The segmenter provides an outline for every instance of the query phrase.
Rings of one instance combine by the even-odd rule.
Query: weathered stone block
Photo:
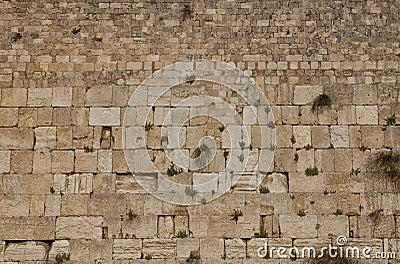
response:
[[[51,106],[52,102],[52,88],[32,88],[28,89],[28,100],[27,105],[30,106],[42,107],[45,106]]]
[[[307,215],[302,217],[297,215],[284,215],[279,215],[279,220],[281,232],[282,237],[301,238],[316,238],[318,234],[317,233],[317,215]]]
[[[315,148],[328,148],[330,145],[331,140],[330,139],[330,132],[329,127],[325,126],[312,126],[311,129],[311,145]]]
[[[85,105],[88,106],[108,106],[111,104],[112,100],[112,87],[108,86],[95,86],[97,87],[92,87],[86,91],[86,101]]]
[[[60,257],[63,253],[64,254],[67,256],[69,255],[69,244],[70,244],[68,240],[57,240],[52,243],[48,256],[49,254],[49,260],[54,261],[55,261],[56,257]]]
[[[69,173],[73,171],[74,169],[74,152],[72,151],[66,151],[68,150],[62,151],[56,150],[51,152],[52,158],[52,172],[55,173]]]
[[[0,123],[0,127],[9,127],[16,126],[18,122],[18,108],[0,108],[0,117],[1,115]]]
[[[204,238],[200,239],[200,254],[201,258],[210,259],[221,259],[221,258],[224,254],[224,240],[221,238]]]
[[[92,107],[90,108],[89,119],[89,125],[96,126],[119,126],[120,124],[120,108],[116,107],[106,108],[102,108]]]
[[[54,87],[53,89],[52,106],[65,107],[70,107],[72,104],[72,87]]]
[[[356,112],[357,124],[378,124],[378,107],[376,106],[356,106]]]
[[[336,148],[342,148],[349,147],[349,137],[348,126],[332,126],[331,129],[331,141],[332,145]]]
[[[313,99],[323,92],[323,87],[321,86],[296,86],[294,92],[294,104],[303,105],[305,105],[311,103]]]
[[[97,170],[97,151],[91,152],[87,152],[83,150],[76,150],[75,153],[75,171],[78,172],[96,172]]]
[[[33,151],[26,150],[24,151],[13,151],[11,154],[11,163],[10,172],[13,173],[30,173],[32,172],[33,160]]]
[[[25,128],[0,128],[0,149],[32,149],[33,147],[34,138],[33,129]]]
[[[112,249],[113,253],[113,259],[140,259],[142,255],[142,240],[140,239],[114,239],[113,241],[113,245]]]
[[[347,236],[349,233],[349,221],[347,216],[343,215],[319,215],[318,218],[318,226],[319,224],[318,233],[318,237],[321,238],[335,238],[339,236]],[[332,214],[334,213],[333,211]]]
[[[191,256],[192,258],[195,256],[200,256],[200,239],[198,238],[184,238],[180,239],[177,239],[177,258],[180,259],[186,260],[190,258]]]
[[[23,107],[27,105],[27,89],[23,88],[13,88],[11,89],[2,89],[1,98],[1,106],[14,107]]]
[[[49,245],[43,242],[39,242],[29,241],[31,242],[14,243],[10,243],[5,250],[4,257],[5,261],[45,261],[47,258],[49,247]]]
[[[0,229],[3,230],[0,234],[0,240],[55,240],[55,217],[33,217],[31,216],[29,217],[8,218],[2,217],[0,220]]]
[[[160,239],[157,238],[153,239],[144,239],[143,242],[143,249],[142,251],[144,256],[150,255],[151,257],[155,259],[176,258],[176,239]]]
[[[292,145],[296,148],[302,148],[307,145],[310,144],[311,146],[311,131],[310,126],[294,126],[293,129],[293,135],[296,142]]]
[[[55,149],[56,147],[56,128],[54,127],[37,127],[39,128],[35,128],[35,136],[36,140],[34,149],[42,149],[46,148],[51,149]]]
[[[225,242],[225,250],[226,258],[231,259],[242,259],[246,258],[246,243],[242,240],[239,238],[235,238],[233,239],[226,239]]]
[[[0,153],[0,173],[9,173],[10,171],[11,153],[11,151],[3,150],[1,150]]]
[[[56,239],[85,239],[102,238],[102,228],[103,217],[96,217],[82,216],[80,217],[58,217],[56,224]]]
[[[88,202],[89,198],[88,195],[84,194],[67,194],[62,196],[61,201],[61,210],[60,212],[61,216],[86,216],[88,213]]]

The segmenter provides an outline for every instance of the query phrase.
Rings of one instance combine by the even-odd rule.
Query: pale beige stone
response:
[[[51,173],[52,166],[51,165],[51,152],[48,150],[35,150],[33,156],[33,173]]]
[[[177,239],[177,258],[180,259],[186,260],[190,258],[190,256],[200,256],[200,239],[198,238],[184,238],[180,239]]]
[[[31,217],[17,217],[15,218],[1,217],[0,226],[1,230],[3,230],[0,234],[0,239],[3,240],[55,240],[55,217]]]
[[[32,172],[33,160],[33,151],[26,150],[24,151],[13,151],[11,154],[11,163],[10,172],[13,173],[30,173]]]
[[[318,234],[317,233],[317,215],[307,215],[302,217],[297,215],[279,215],[279,221],[281,229],[281,234],[283,237],[298,238],[316,238]]]
[[[108,106],[111,104],[112,100],[112,87],[108,86],[95,86],[87,90],[86,95],[86,101],[85,105],[88,106]]]
[[[235,239],[226,239],[225,242],[225,250],[226,258],[229,259],[242,259],[246,258],[246,244],[242,239],[238,238],[233,238]]]
[[[92,107],[90,108],[89,119],[89,125],[96,126],[119,126],[120,124],[120,108],[116,107],[104,108]]]
[[[113,259],[139,259],[141,258],[142,250],[142,240],[140,239],[114,239],[113,242],[113,249],[112,247],[113,255]]]
[[[296,86],[294,92],[294,103],[298,105],[305,105],[311,103],[313,99],[323,92],[323,87],[321,86]]]
[[[70,107],[72,104],[72,87],[54,87],[53,89],[52,106],[63,107]]]
[[[332,145],[336,148],[344,148],[349,147],[349,137],[348,126],[332,126],[331,129],[331,141]]]
[[[311,129],[311,145],[315,148],[327,148],[329,147],[331,142],[330,133],[329,127],[325,126],[312,126]]]
[[[221,259],[221,258],[224,254],[224,240],[221,238],[201,238],[200,241],[200,255],[202,258],[209,259]]]
[[[0,153],[0,173],[9,173],[10,171],[11,153],[11,151],[3,150],[1,150]]]
[[[155,238],[153,239],[144,239],[143,242],[143,249],[142,251],[144,256],[148,255],[155,259],[175,258],[176,256],[176,240],[174,239],[163,239]]]
[[[376,106],[356,106],[356,112],[357,124],[378,124],[378,107]]]
[[[31,88],[29,89],[28,90],[28,100],[27,105],[30,106],[35,106],[40,107],[47,106],[51,106],[52,102],[52,88]]]
[[[39,128],[35,128],[35,136],[36,140],[35,145],[35,149],[43,149],[47,148],[48,149],[55,149],[56,147],[56,128],[54,127],[37,127]]]
[[[57,240],[52,243],[49,253],[49,260],[50,260],[54,261],[57,256],[62,256],[60,255],[65,254],[67,257],[69,254],[69,244],[70,246],[69,240]]]
[[[174,220],[172,216],[160,216],[158,219],[158,235],[156,235],[160,238],[170,238],[174,237]]]
[[[61,195],[55,194],[51,195],[46,195],[45,202],[45,216],[58,216],[60,215],[61,207]]]
[[[97,170],[97,151],[91,152],[86,152],[83,150],[76,150],[75,153],[75,171],[78,172],[96,172]]]
[[[331,215],[319,215],[318,218],[318,226],[319,224],[318,233],[318,237],[321,238],[335,238],[339,236],[346,236],[349,232],[349,221],[347,216],[345,215],[333,215],[334,212],[330,212],[333,214]]]
[[[310,126],[293,126],[293,135],[296,141],[293,145],[296,148],[302,148],[307,145],[311,145],[311,131]]]
[[[68,173],[73,171],[74,169],[74,153],[73,151],[61,150],[56,150],[51,152],[52,158],[52,172],[55,173]]]
[[[33,148],[34,136],[33,129],[25,128],[0,128],[0,149],[31,149]]]
[[[287,179],[285,175],[280,173],[275,173],[268,175],[264,178],[263,183],[264,186],[268,188],[268,190],[272,193],[287,193],[288,191],[288,184]]]
[[[48,255],[49,245],[43,242],[39,242],[29,241],[30,242],[14,243],[10,243],[7,247],[5,251],[4,258],[7,261],[42,261],[46,260]]]
[[[18,108],[0,108],[0,127],[9,127],[16,126],[18,122]]]
[[[102,230],[101,225],[102,227],[103,217],[96,217],[82,216],[80,217],[58,217],[56,224],[56,235],[57,239],[85,239],[102,238]]]
[[[11,89],[2,89],[1,98],[1,106],[14,107],[23,107],[27,105],[27,89],[23,88],[13,88]]]

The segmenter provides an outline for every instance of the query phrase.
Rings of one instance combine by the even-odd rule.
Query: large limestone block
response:
[[[318,233],[318,237],[321,238],[335,238],[339,236],[347,236],[348,233],[349,235],[349,221],[347,216],[345,215],[333,215],[334,212],[331,212],[331,215],[319,215],[318,218],[318,226],[319,224]]]
[[[89,125],[96,126],[119,126],[120,124],[120,108],[116,107],[104,108],[91,107],[93,108],[90,108],[89,117]]]
[[[11,152],[12,151],[3,150],[5,151],[0,151],[0,173],[9,173],[10,171]]]
[[[114,239],[113,242],[113,259],[139,259],[141,258],[142,250],[142,240],[140,239]]]
[[[177,258],[186,260],[192,256],[192,257],[197,256],[199,256],[200,252],[200,239],[198,238],[183,238],[181,239],[177,239]]]
[[[281,234],[282,237],[298,238],[316,238],[318,234],[317,231],[317,216],[315,215],[297,216],[299,215],[288,215],[284,214],[279,216],[279,219]]]
[[[72,87],[54,87],[53,90],[52,106],[65,107],[70,107],[72,103]]]
[[[69,253],[69,240],[57,240],[52,243],[49,253],[49,260],[54,261],[57,256],[62,256],[60,255],[64,254],[67,256]]]
[[[226,239],[225,242],[225,250],[226,258],[229,259],[242,259],[246,258],[246,244],[242,239],[238,238],[233,238],[235,239]]]
[[[356,114],[357,124],[378,124],[378,107],[376,106],[356,106]]]
[[[103,217],[58,217],[56,225],[56,235],[57,239],[85,239],[102,238],[102,227]]]
[[[34,137],[33,129],[25,128],[0,128],[0,149],[33,149]]]
[[[14,88],[10,89],[4,89],[2,90],[1,99],[1,106],[6,106],[8,107],[12,106],[17,107],[22,107],[26,106],[27,102],[27,89],[23,88]]]
[[[1,108],[0,111],[0,127],[9,127],[16,126],[18,122],[18,108]]]
[[[303,105],[309,104],[314,98],[318,97],[318,95],[322,93],[324,87],[320,86],[296,86],[294,92],[294,104]]]
[[[143,242],[143,255],[146,256],[150,256],[155,259],[176,258],[176,239],[160,239],[157,238],[153,239],[144,239]]]
[[[43,242],[39,242],[29,241],[31,242],[14,243],[10,243],[6,248],[4,257],[5,261],[41,261],[46,260],[48,255],[49,245]]]
[[[133,217],[133,219],[126,218],[122,223],[122,232],[123,236],[133,237],[140,238],[150,238],[157,237],[157,216],[155,215],[138,215]]]
[[[204,238],[200,240],[200,254],[201,258],[210,259],[222,259],[220,258],[224,256],[224,240],[221,238]]]
[[[0,230],[3,230],[0,233],[0,240],[55,240],[55,217],[30,217],[6,218],[0,218]]]
[[[52,102],[52,88],[30,88],[32,89],[28,89],[28,106],[33,106],[40,107],[47,106],[51,106]]]
[[[35,140],[36,138],[35,145],[35,149],[41,149],[45,148],[54,149],[56,148],[56,127],[37,127],[39,128],[35,128]]]

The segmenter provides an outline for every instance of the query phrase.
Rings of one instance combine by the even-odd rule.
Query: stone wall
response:
[[[276,258],[268,260],[257,257],[257,250],[267,240],[269,245],[291,247],[335,245],[337,236],[346,236],[351,246],[370,246],[375,251],[396,251],[400,257],[400,198],[393,180],[367,171],[376,152],[389,149],[396,150],[400,145],[400,115],[399,73],[400,55],[400,2],[395,0],[377,1],[246,1],[242,0],[206,1],[124,1],[105,2],[96,0],[67,2],[10,0],[0,2],[0,174],[0,262],[26,261],[94,263],[259,263],[287,263]],[[159,200],[143,190],[132,176],[124,155],[122,131],[123,117],[129,100],[139,84],[157,70],[173,63],[196,59],[210,59],[234,65],[251,76],[264,91],[274,115],[277,140],[273,165],[259,188],[250,188],[240,180],[226,195],[212,201],[194,206],[175,205]],[[213,135],[219,143],[215,162],[200,172],[211,174],[223,170],[229,146],[224,140],[222,125],[213,119],[199,119],[185,125],[184,145],[188,154],[194,153],[201,136]],[[196,81],[175,86],[165,98],[167,106],[198,93],[220,97],[235,107],[243,117],[248,109],[238,96],[221,86]],[[148,119],[147,146],[157,168],[166,173],[171,165],[163,153],[160,132],[165,111],[158,107]],[[173,176],[175,181],[192,183],[201,180],[197,174],[184,170]],[[333,102],[312,112],[313,101],[321,94],[326,94]],[[255,152],[263,145],[253,128],[251,147]]]

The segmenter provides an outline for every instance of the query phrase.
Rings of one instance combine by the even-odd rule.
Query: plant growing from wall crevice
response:
[[[324,109],[331,106],[332,102],[332,101],[328,95],[324,93],[321,94],[313,100],[312,108],[311,109],[312,113],[319,113],[323,112]]]

